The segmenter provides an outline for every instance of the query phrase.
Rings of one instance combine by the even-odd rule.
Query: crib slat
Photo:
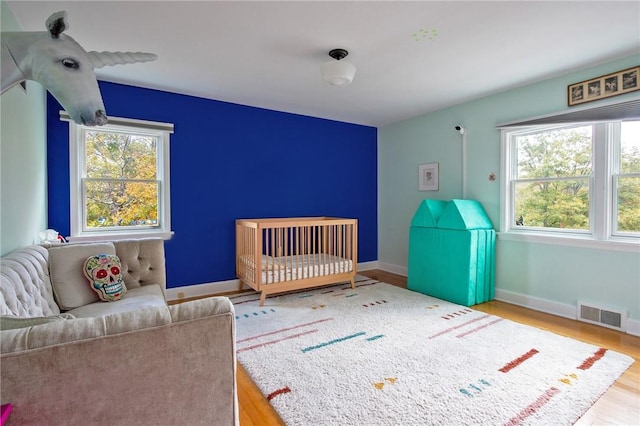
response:
[[[312,252],[313,256],[312,261],[313,263],[314,273],[315,275],[316,262],[317,249],[316,242],[316,236],[317,228],[314,226],[312,229],[313,236],[312,240]]]

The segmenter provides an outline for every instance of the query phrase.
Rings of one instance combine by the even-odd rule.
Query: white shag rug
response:
[[[631,357],[384,283],[358,276],[356,290],[345,284],[268,297],[264,307],[258,307],[259,295],[252,293],[231,297],[236,313],[238,359],[287,425],[569,425],[574,423],[614,382],[634,362]]]

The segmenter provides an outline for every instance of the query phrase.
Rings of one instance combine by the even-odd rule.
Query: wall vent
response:
[[[626,322],[627,316],[626,312],[620,309],[613,309],[609,307],[598,306],[597,304],[578,301],[577,318],[580,321],[586,322],[621,331],[626,332]]]

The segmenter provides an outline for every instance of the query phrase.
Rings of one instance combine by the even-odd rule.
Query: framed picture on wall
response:
[[[640,65],[632,68],[627,69],[595,78],[572,84],[568,86],[568,105],[571,106],[584,103],[606,98],[634,91],[640,90],[638,79],[640,71]]]
[[[419,191],[438,191],[439,183],[439,163],[434,163],[423,164],[419,165]]]

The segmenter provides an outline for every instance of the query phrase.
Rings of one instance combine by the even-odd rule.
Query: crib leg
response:
[[[355,289],[355,279],[353,278],[350,280],[351,284],[351,289]]]
[[[243,285],[243,284],[242,280],[239,280],[238,291],[242,291]]]
[[[261,307],[263,306],[266,299],[266,293],[267,292],[263,291],[261,293],[259,305]]]

